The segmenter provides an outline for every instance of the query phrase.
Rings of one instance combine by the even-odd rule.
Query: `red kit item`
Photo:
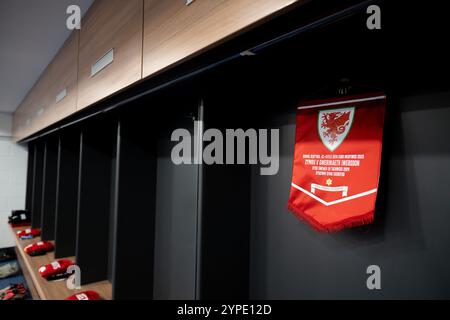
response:
[[[379,179],[386,96],[381,94],[362,95],[302,103],[298,109],[292,184],[288,207],[293,212],[301,219],[307,221],[315,230],[330,232],[371,223],[374,219],[374,213]]]
[[[31,228],[23,230],[17,232],[17,237],[18,235],[19,239],[24,240],[31,239],[40,236],[41,232],[39,229],[36,229]]]
[[[13,284],[5,288],[0,290],[0,301],[16,300],[20,300],[25,299],[27,295],[27,291],[25,287],[22,283],[18,284]]]
[[[75,294],[65,299],[68,300],[101,300],[101,298],[99,294],[97,292],[93,291],[86,291]]]
[[[29,211],[25,210],[13,210],[11,214],[8,218],[8,222],[13,228],[18,227],[27,226],[31,225],[31,215]]]
[[[24,248],[25,253],[29,254],[31,256],[37,256],[44,255],[48,252],[49,252],[53,251],[54,247],[52,243],[47,241],[41,241],[29,245]]]
[[[41,267],[39,268],[39,272],[40,276],[49,281],[62,279],[66,278],[71,275],[67,272],[68,267],[75,264],[70,260],[66,259],[60,259],[49,264]]]

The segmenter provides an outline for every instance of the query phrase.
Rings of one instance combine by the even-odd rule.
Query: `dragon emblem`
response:
[[[322,141],[329,150],[333,151],[340,145],[347,135],[352,123],[353,119],[354,112],[354,108],[345,108],[343,109],[325,110],[319,112],[319,131]]]

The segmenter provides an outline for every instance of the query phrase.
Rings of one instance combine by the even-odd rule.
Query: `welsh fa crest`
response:
[[[318,120],[318,129],[319,135],[324,145],[332,152],[342,143],[348,134],[350,130],[353,121],[355,110],[354,106],[349,108],[331,109],[319,111]]]

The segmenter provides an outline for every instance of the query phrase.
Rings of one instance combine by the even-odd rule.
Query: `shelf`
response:
[[[40,300],[40,297],[35,286],[30,273],[28,269],[24,267],[25,263],[18,247],[15,247],[16,254],[18,262],[21,267],[23,275],[27,283],[27,286],[30,294],[33,300]]]
[[[17,231],[26,229],[28,227],[21,227],[19,228],[11,228],[12,233],[13,232],[17,248],[18,260],[21,265],[24,275],[29,284],[31,293],[34,299],[47,300],[63,300],[68,297],[81,291],[92,290],[97,291],[104,300],[112,300],[112,284],[108,281],[103,281],[85,285],[79,290],[69,290],[66,286],[66,281],[49,282],[39,276],[38,269],[42,266],[48,264],[54,261],[54,253],[52,252],[43,256],[35,257],[31,257],[23,251],[23,248],[30,244],[41,240],[39,237],[34,239],[21,241],[16,235]],[[74,257],[68,257],[68,259],[74,260]]]

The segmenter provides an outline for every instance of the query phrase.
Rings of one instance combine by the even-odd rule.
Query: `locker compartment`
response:
[[[114,199],[114,185],[116,177],[118,120],[114,119],[103,119],[88,120],[81,128],[79,186],[76,255],[76,261],[82,272],[82,284],[105,280],[111,281],[113,269],[113,248],[112,237],[114,229],[113,209]]]
[[[198,98],[187,93],[186,89],[178,88],[176,96],[167,92],[138,100],[114,112],[119,121],[118,132],[115,188],[114,193],[114,234],[111,240],[113,244],[113,272],[112,277],[113,297],[117,299],[195,299],[196,295],[197,234],[198,228],[197,206],[198,198],[197,182],[198,178],[198,165],[176,165],[172,162],[171,155],[173,144],[170,137],[174,129],[183,128],[194,134],[194,121],[198,116]],[[136,265],[146,269],[136,282]]]
[[[113,246],[114,267],[112,277],[114,299],[152,299],[153,273],[154,231],[156,182],[156,142],[154,138],[154,127],[148,125],[148,120],[143,116],[124,111],[119,113],[119,125],[117,147],[116,179],[114,188],[114,233],[111,239]],[[137,268],[141,268],[142,277],[137,281]]]
[[[176,144],[171,138],[172,132],[177,129],[183,129],[191,135],[191,146],[198,135],[198,128],[194,122],[199,119],[199,101],[196,95],[183,88],[172,88],[176,94],[170,91],[162,95],[157,105],[162,112],[158,118],[157,131],[155,135],[157,152],[156,165],[156,199],[155,232],[154,263],[154,276],[153,297],[158,300],[165,299],[196,299],[198,274],[197,265],[198,253],[197,240],[199,230],[198,203],[198,193],[199,165],[193,163],[176,165],[172,160],[172,149]],[[194,154],[190,153],[193,161]]]
[[[415,66],[414,61],[406,58],[397,63],[398,72],[393,73],[386,61],[393,61],[414,47],[414,43],[405,44],[402,50],[389,57],[383,49],[391,39],[384,34],[356,28],[362,16],[356,16],[337,22],[326,28],[303,34],[267,49],[256,55],[214,70],[203,78],[205,119],[205,130],[209,128],[279,129],[279,172],[272,176],[261,175],[259,164],[246,169],[246,165],[203,166],[202,247],[202,298],[235,298],[240,291],[252,299],[348,299],[449,297],[449,282],[420,264],[409,270],[407,276],[398,265],[414,265],[418,255],[439,268],[448,268],[448,261],[441,260],[441,253],[448,251],[448,238],[444,228],[432,227],[433,231],[426,227],[442,220],[449,201],[440,201],[440,209],[434,206],[431,193],[422,197],[425,188],[435,188],[433,194],[441,199],[445,198],[443,183],[449,174],[448,170],[431,170],[432,163],[448,160],[448,148],[432,143],[444,135],[442,118],[448,117],[449,86],[432,77],[431,70],[440,64],[430,59],[427,67],[417,67],[413,75],[406,71]],[[381,175],[374,223],[368,226],[354,228],[331,234],[317,233],[306,223],[297,219],[286,207],[289,196],[295,138],[295,122],[296,108],[301,100],[339,96],[339,89],[343,84],[342,78],[350,78],[349,94],[382,90],[388,95]],[[383,276],[393,285],[377,293],[366,289],[367,267],[374,264],[382,268]],[[441,283],[437,286],[410,285],[407,279],[424,277],[431,283]],[[427,138],[420,138],[417,128],[422,121]],[[433,215],[429,213],[428,207],[434,207]],[[430,160],[437,154],[439,159]]]
[[[60,136],[58,148],[58,171],[56,192],[57,192],[56,210],[55,221],[56,226],[55,241],[55,257],[59,258],[75,256],[76,252],[78,203],[79,179],[80,149],[80,145],[81,133],[79,128],[71,128],[62,132]]]

